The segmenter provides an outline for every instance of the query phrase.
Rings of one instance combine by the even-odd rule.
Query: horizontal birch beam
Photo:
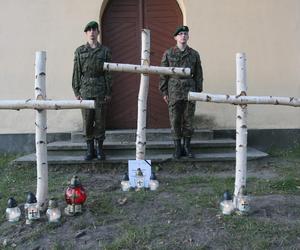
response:
[[[287,97],[265,96],[243,96],[227,95],[215,94],[205,93],[193,92],[189,92],[188,99],[191,101],[201,101],[205,102],[224,103],[228,103],[236,105],[251,104],[264,104],[283,105],[287,106],[300,107],[300,99],[295,97]]]
[[[54,110],[63,109],[79,109],[83,108],[88,109],[93,109],[95,108],[93,100],[81,100],[83,101],[77,100],[35,100],[29,99],[27,100],[0,100],[0,109],[13,109],[17,110],[22,109],[35,109],[39,110],[46,109]]]
[[[108,71],[129,72],[134,73],[155,74],[171,75],[184,76],[190,76],[191,74],[191,68],[167,67],[154,66],[138,65],[129,64],[113,63],[104,63],[103,70]]]

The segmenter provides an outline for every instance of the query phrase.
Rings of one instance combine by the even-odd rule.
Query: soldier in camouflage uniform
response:
[[[110,73],[106,71],[103,71],[103,63],[111,61],[111,55],[110,50],[99,43],[97,39],[99,34],[99,27],[97,22],[92,21],[87,24],[84,30],[87,38],[87,43],[77,48],[75,52],[72,85],[75,96],[79,100],[85,99],[86,100],[95,100],[95,109],[87,109],[83,111],[84,129],[87,145],[87,153],[84,160],[91,160],[96,157],[102,160],[106,159],[103,150],[103,142],[105,138],[105,129],[107,105],[111,98],[112,86],[112,81]],[[94,143],[95,139],[97,143],[97,149],[95,155]]]
[[[160,80],[159,89],[163,96],[164,101],[168,104],[170,122],[175,146],[174,158],[178,159],[182,156],[186,156],[192,158],[195,156],[191,151],[190,141],[194,131],[193,124],[195,109],[195,101],[188,101],[188,91],[197,92],[202,92],[203,75],[199,53],[187,45],[187,42],[189,38],[189,30],[187,26],[179,26],[174,33],[174,38],[177,42],[176,46],[166,50],[163,55],[161,66],[170,67],[186,67],[191,68],[191,77],[185,77],[161,75]],[[183,146],[181,146],[181,138],[183,138]]]

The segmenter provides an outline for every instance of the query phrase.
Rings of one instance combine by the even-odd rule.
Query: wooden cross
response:
[[[42,210],[45,210],[47,206],[48,192],[48,173],[47,150],[47,141],[46,137],[47,133],[47,125],[46,110],[49,109],[55,110],[62,109],[94,109],[94,101],[86,100],[46,100],[46,52],[40,51],[36,52],[35,67],[35,100],[30,99],[24,100],[0,100],[0,109],[10,109],[14,110],[27,109],[36,109],[36,120],[35,124],[36,128],[35,134],[36,148],[37,174],[37,190],[36,195],[38,204]],[[170,75],[189,76],[192,71],[188,68],[163,67],[155,66],[150,66],[150,31],[145,29],[142,32],[142,42],[141,65],[122,64],[114,63],[104,63],[103,69],[109,71],[116,71],[137,73],[141,73],[141,81],[138,99],[138,122],[137,126],[136,155],[137,159],[145,159],[146,133],[146,122],[147,100],[149,80],[148,74],[163,74]]]
[[[300,98],[290,97],[259,96],[247,96],[246,69],[246,55],[243,53],[236,53],[236,95],[219,95],[204,93],[189,92],[189,100],[206,102],[225,103],[233,104],[237,105],[236,120],[236,170],[235,179],[234,200],[234,204],[237,208],[237,198],[242,186],[246,187],[247,158],[247,104],[263,104],[284,105],[296,107],[300,107]]]
[[[47,150],[47,117],[46,110],[49,109],[55,110],[62,109],[81,109],[85,108],[94,109],[94,101],[86,100],[81,101],[77,100],[46,100],[46,52],[40,51],[36,52],[35,65],[35,99],[19,100],[0,100],[0,109],[10,109],[14,110],[27,109],[32,109],[36,110],[36,116],[35,123],[36,129],[35,133],[36,151],[37,173],[37,188],[36,195],[38,203],[42,210],[45,210],[47,206],[46,202],[48,198],[48,173]]]
[[[184,76],[191,76],[191,68],[166,67],[154,66],[150,66],[150,30],[146,29],[143,29],[141,35],[141,65],[124,64],[112,63],[104,63],[103,69],[109,71],[127,72],[134,73],[140,73],[141,75],[140,86],[138,98],[137,130],[136,137],[136,159],[145,160],[146,150],[146,124],[147,104],[147,100],[149,85],[149,78],[148,74],[158,74]]]

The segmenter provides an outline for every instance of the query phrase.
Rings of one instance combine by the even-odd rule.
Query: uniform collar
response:
[[[89,49],[94,49],[92,48],[91,48],[90,44],[87,42],[85,45],[86,48]],[[98,48],[100,48],[102,46],[97,40],[97,43],[95,49]]]
[[[177,46],[177,44],[174,48],[174,51],[177,52],[181,53],[185,53],[190,51],[190,47],[187,45],[185,49],[186,50],[181,51]]]

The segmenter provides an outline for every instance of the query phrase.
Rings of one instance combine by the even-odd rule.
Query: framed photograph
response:
[[[143,174],[144,178],[144,184],[146,188],[148,188],[151,174],[151,160],[129,160],[128,163],[128,171],[129,179],[131,187],[135,187],[136,186],[135,182],[135,178],[136,174],[138,168],[140,168]]]

